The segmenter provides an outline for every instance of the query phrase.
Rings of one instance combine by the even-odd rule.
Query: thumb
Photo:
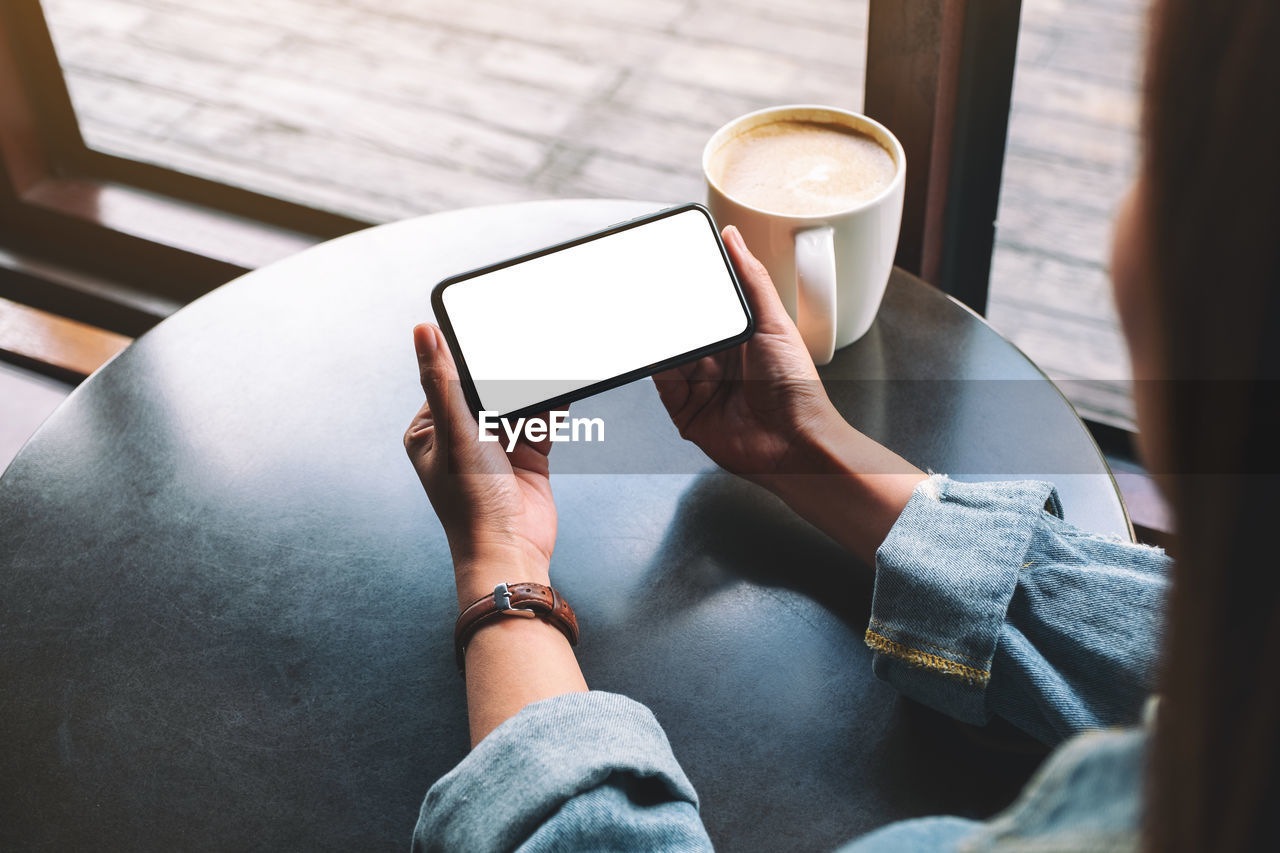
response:
[[[789,328],[794,330],[794,325],[784,306],[765,266],[749,251],[741,234],[735,226],[729,225],[722,232],[722,237],[742,283],[745,296],[756,318],[757,330],[769,333],[785,332]]]
[[[436,427],[465,434],[466,429],[475,430],[475,422],[463,393],[457,370],[441,331],[433,324],[418,324],[413,331],[415,348],[419,367],[420,379]]]

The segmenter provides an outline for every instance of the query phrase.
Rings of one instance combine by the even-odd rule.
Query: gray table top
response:
[[[409,328],[430,317],[429,288],[444,276],[641,214],[656,205],[621,201],[557,201],[461,210],[393,224],[340,238],[240,278],[176,313],[83,384],[51,417],[0,479],[0,736],[3,740],[0,849],[95,845],[103,849],[404,849],[426,788],[468,750],[463,685],[452,665],[451,631],[456,609],[447,544],[401,447],[401,433],[421,401]],[[830,581],[857,575],[848,556],[762,491],[718,471],[672,427],[647,380],[574,405],[575,414],[604,417],[611,431],[603,445],[559,445],[552,455],[553,483],[562,520],[552,576],[581,616],[581,664],[592,687],[628,694],[653,708],[699,792],[711,838],[728,849],[823,849],[893,819],[932,813],[986,815],[1006,803],[1035,761],[997,751],[875,681],[863,641],[870,585]],[[1058,482],[1068,519],[1095,532],[1129,536],[1127,519],[1105,464],[1072,409],[1029,361],[975,315],[926,284],[896,270],[874,329],[821,372],[849,421],[920,465],[968,480],[1038,476]]]

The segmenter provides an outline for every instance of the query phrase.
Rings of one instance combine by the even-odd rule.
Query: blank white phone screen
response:
[[[695,208],[620,232],[446,286],[440,296],[484,410],[505,414],[717,343],[743,333],[749,322],[706,215]]]

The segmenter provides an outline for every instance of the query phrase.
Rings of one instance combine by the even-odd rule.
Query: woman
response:
[[[741,347],[656,378],[660,395],[681,432],[722,466],[760,483],[877,570],[868,642],[876,652],[876,672],[909,695],[966,721],[981,722],[996,714],[1058,748],[1015,805],[989,823],[937,817],[894,824],[847,845],[847,851],[996,849],[1228,851],[1280,850],[1274,807],[1280,794],[1280,678],[1280,584],[1269,583],[1265,535],[1276,506],[1276,393],[1280,354],[1264,337],[1280,323],[1280,123],[1274,99],[1280,85],[1280,8],[1270,0],[1159,0],[1153,13],[1140,178],[1117,218],[1112,264],[1116,298],[1133,363],[1142,450],[1175,508],[1181,549],[1175,569],[1160,551],[1089,537],[1058,518],[1052,486],[1036,483],[965,485],[926,475],[844,423],[826,398],[800,339],[761,267],[732,228],[723,235],[758,319],[757,335]],[[477,630],[465,648],[465,670],[473,752],[428,792],[414,841],[418,849],[709,850],[693,791],[652,715],[638,702],[588,690],[564,633],[545,620],[500,618]],[[545,445],[520,444],[509,454],[479,442],[440,331],[421,325],[414,331],[426,401],[406,433],[406,446],[450,540],[460,608],[490,593],[500,581],[547,583],[556,527]],[[1109,618],[1071,620],[1072,608],[1103,597]],[[1156,680],[1160,636],[1164,636],[1159,705],[1143,704]]]

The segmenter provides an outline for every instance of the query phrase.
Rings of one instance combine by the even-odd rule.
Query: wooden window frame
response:
[[[906,150],[908,167],[902,230],[895,263],[935,284],[981,314],[985,314],[1005,151],[1022,0],[870,0],[864,110],[893,129]],[[1085,423],[1109,464],[1142,472],[1134,431],[1086,419]],[[1144,527],[1144,520],[1166,525],[1164,509],[1147,499],[1145,506],[1131,506],[1141,541],[1168,546],[1173,532],[1158,526]]]
[[[0,7],[0,296],[129,335],[137,335],[184,304],[243,273],[317,243],[370,225],[366,222],[175,171],[89,149],[84,140],[39,0],[6,0]]]
[[[931,282],[983,315],[986,309],[997,212],[1004,161],[1022,0],[870,0],[865,101],[866,112],[894,129],[906,151],[908,167],[902,231],[895,263]]]

